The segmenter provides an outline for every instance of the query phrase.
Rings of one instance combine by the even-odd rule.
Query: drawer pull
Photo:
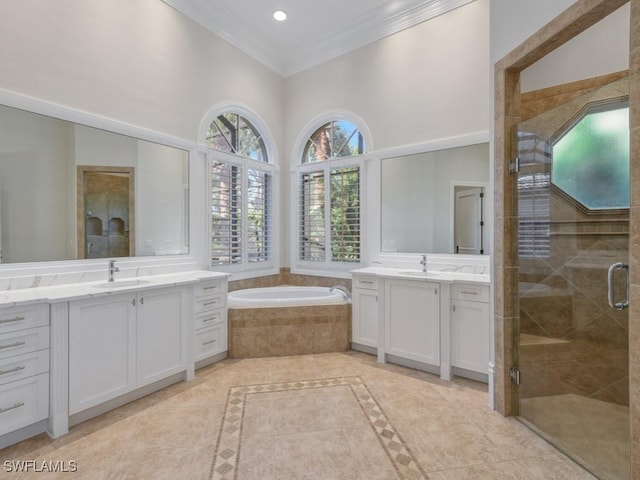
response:
[[[203,287],[203,290],[207,290],[216,289],[219,287],[216,285],[211,286]]]
[[[214,339],[203,343],[202,345],[204,346],[212,344],[216,342],[216,339]]]
[[[0,376],[7,374],[14,373],[25,369],[27,367],[23,366],[17,366],[12,369],[8,370],[0,370]]]
[[[0,350],[9,348],[22,346],[26,344],[26,342],[24,341],[19,341],[12,344],[4,345],[0,345]]]
[[[25,317],[17,317],[9,319],[1,320],[0,319],[0,324],[10,323],[25,320]]]
[[[368,281],[362,280],[359,282],[363,284],[371,285],[375,282],[371,281]]]
[[[217,315],[215,316],[209,317],[202,320],[203,323],[208,322],[210,322],[215,320],[219,317]]]
[[[208,302],[203,304],[203,306],[217,305],[218,303],[217,299],[216,301]]]
[[[479,293],[475,291],[461,291],[461,294],[470,295],[478,295]]]
[[[13,406],[5,408],[0,408],[0,414],[5,413],[5,412],[19,408],[25,405],[24,402],[16,402]]]

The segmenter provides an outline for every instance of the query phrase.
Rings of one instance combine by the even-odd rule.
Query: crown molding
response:
[[[243,20],[221,5],[205,0],[163,0],[164,2],[282,76],[287,77],[340,56],[378,40],[471,3],[476,0],[427,0],[416,4],[416,0],[404,0],[375,9],[360,16],[356,25],[351,23],[327,32],[321,36],[283,51],[277,44],[248,26]]]

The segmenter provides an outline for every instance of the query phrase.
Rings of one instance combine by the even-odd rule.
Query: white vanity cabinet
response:
[[[49,305],[40,304],[30,306],[0,309],[0,448],[12,443],[11,435],[20,429],[30,427],[46,420],[49,415]],[[43,425],[35,430],[42,431],[46,428]],[[31,435],[38,432],[32,430]],[[23,439],[16,437],[14,441]]]
[[[187,365],[185,346],[185,331],[184,293],[182,288],[164,288],[135,293],[115,294],[92,299],[69,302],[69,414],[72,415],[184,370]]]
[[[433,366],[440,366],[440,316],[439,283],[424,281],[386,278],[384,282],[385,300],[385,354]]]
[[[226,278],[221,278],[204,281],[195,286],[194,315],[194,327],[195,331],[194,340],[195,361],[197,367],[207,365],[207,360],[228,350],[226,296],[227,298],[227,283]]]
[[[451,365],[456,373],[468,376],[470,371],[481,375],[478,379],[486,381],[490,359],[489,338],[490,326],[489,303],[489,287],[485,285],[463,284],[453,284],[452,291],[451,338]]]
[[[377,349],[378,343],[378,277],[370,275],[360,275],[354,274],[352,284],[352,348],[374,354]]]

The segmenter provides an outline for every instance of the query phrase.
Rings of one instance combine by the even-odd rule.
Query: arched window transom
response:
[[[221,151],[253,159],[257,161],[268,162],[268,158],[264,141],[258,131],[247,119],[240,115],[235,113],[228,112],[217,116],[210,124],[206,136],[207,145],[211,148]]]
[[[308,140],[303,153],[302,163],[311,163],[323,161],[335,158],[349,157],[365,153],[365,144],[363,136],[356,126],[344,120],[336,120],[324,124],[313,133]]]

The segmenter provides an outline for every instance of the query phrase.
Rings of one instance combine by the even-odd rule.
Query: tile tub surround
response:
[[[310,380],[340,377],[359,377],[378,407],[422,470],[431,480],[493,479],[544,480],[593,480],[593,477],[514,419],[506,418],[487,408],[486,385],[459,378],[450,383],[441,381],[437,376],[393,365],[379,365],[374,356],[354,352],[287,357],[229,360],[199,370],[195,380],[177,384],[72,428],[69,434],[56,440],[42,435],[0,451],[2,460],[76,461],[79,469],[75,474],[48,475],[44,477],[101,480],[117,478],[136,478],[209,480],[222,427],[231,394],[244,385],[249,397],[244,409],[236,480],[315,479],[340,478],[358,480],[394,480],[401,479],[361,406],[361,402],[345,387],[305,389]],[[287,391],[255,394],[255,385],[262,384],[267,388],[293,382],[301,386]],[[4,471],[0,462],[0,478],[41,478],[42,474],[21,475]]]
[[[351,304],[339,305],[307,306],[300,307],[228,309],[229,335],[229,357],[234,358],[250,358],[347,351],[350,345],[351,333]]]

